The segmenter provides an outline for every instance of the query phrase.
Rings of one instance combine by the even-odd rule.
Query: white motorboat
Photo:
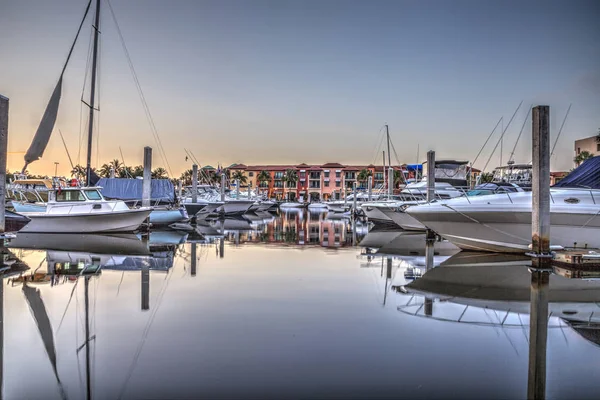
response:
[[[20,231],[25,232],[52,233],[91,233],[114,232],[131,232],[136,230],[148,217],[153,209],[146,207],[131,210],[122,200],[106,200],[96,187],[81,188],[77,187],[70,187],[53,191],[44,211],[24,213],[31,221]]]
[[[456,188],[449,183],[443,182],[435,182],[434,193],[435,191],[435,198],[440,199],[447,199],[462,196],[466,193]],[[427,189],[428,183],[425,179],[419,182],[409,184],[403,189],[400,194],[414,196],[416,201],[418,198],[424,199],[427,195]]]
[[[527,252],[531,243],[532,230],[531,226],[532,192],[519,192],[482,196],[458,198],[410,207],[405,210],[408,214],[453,243],[463,249],[481,251],[519,253]],[[551,193],[550,211],[551,217],[550,244],[555,246],[600,248],[600,190],[563,188],[559,189],[552,188]]]

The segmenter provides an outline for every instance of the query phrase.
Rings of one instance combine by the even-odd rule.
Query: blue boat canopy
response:
[[[585,188],[600,189],[600,156],[596,156],[585,161],[577,168],[570,173],[556,184],[552,187],[558,187]]]
[[[103,187],[101,191],[104,197],[123,200],[142,200],[143,179],[111,178],[101,178],[97,184],[98,186]],[[167,179],[151,179],[151,201],[175,202],[175,194],[174,187],[171,181]]]
[[[422,171],[422,165],[420,164],[407,164],[406,167],[407,171]]]

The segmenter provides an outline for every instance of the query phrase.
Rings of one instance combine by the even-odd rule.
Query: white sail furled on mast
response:
[[[49,101],[32,142],[27,152],[24,157],[25,163],[23,169],[23,173],[29,164],[41,158],[46,148],[52,133],[56,120],[62,92],[62,75],[61,75]]]

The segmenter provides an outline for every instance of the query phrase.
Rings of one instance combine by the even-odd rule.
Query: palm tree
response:
[[[581,151],[574,159],[574,161],[577,165],[578,166],[585,161],[590,158],[594,157],[594,154],[587,151]]]
[[[405,182],[404,172],[401,170],[394,170],[394,187],[398,187],[400,184]]]
[[[134,178],[137,177],[142,177],[143,175],[144,169],[142,165],[135,165],[137,166],[133,167],[132,175]]]
[[[284,174],[282,181],[286,183],[286,185],[285,185],[288,189],[290,188],[294,188],[296,185],[298,181],[298,177],[296,171],[293,169],[287,169]],[[287,194],[288,196],[288,200],[289,198],[289,190]]]
[[[154,179],[163,179],[167,178],[168,175],[167,170],[161,167],[158,167],[152,171],[151,174],[151,178]]]
[[[118,159],[113,159],[109,164],[108,163],[109,167],[114,169],[115,173],[115,175],[118,175],[120,171],[124,166],[123,162],[122,164]]]
[[[193,169],[188,169],[181,174],[180,179],[181,180],[183,181],[183,185],[185,185],[187,186],[192,184]]]
[[[99,170],[98,173],[100,177],[109,178],[111,175],[111,171],[113,167],[109,164],[103,164]]]
[[[367,182],[369,177],[372,176],[372,171],[368,169],[362,169],[359,173],[357,177],[357,181],[360,183],[364,183],[359,186],[364,187],[366,183]]]
[[[71,171],[71,176],[77,179],[82,179],[86,177],[86,167],[83,166],[79,164],[76,164]]]
[[[232,173],[231,179],[234,180],[238,180],[240,184],[240,185],[248,183],[247,182],[247,178],[242,171],[236,171]]]
[[[263,183],[267,183],[271,181],[271,176],[269,172],[265,170],[263,170],[259,172],[256,179],[258,184],[257,190],[258,192]]]
[[[487,172],[482,172],[479,177],[479,183],[487,183],[492,182],[493,178],[493,173]]]
[[[117,175],[121,178],[132,178],[134,177],[134,173],[132,167],[128,166],[122,166]]]

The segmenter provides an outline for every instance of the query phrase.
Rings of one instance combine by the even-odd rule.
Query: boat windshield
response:
[[[56,194],[56,201],[58,202],[81,201],[85,201],[86,199],[82,192],[78,190],[63,190],[61,191],[57,191]]]
[[[99,192],[95,189],[90,189],[92,190],[85,190],[85,193],[88,199],[93,200],[102,200],[102,197]]]

